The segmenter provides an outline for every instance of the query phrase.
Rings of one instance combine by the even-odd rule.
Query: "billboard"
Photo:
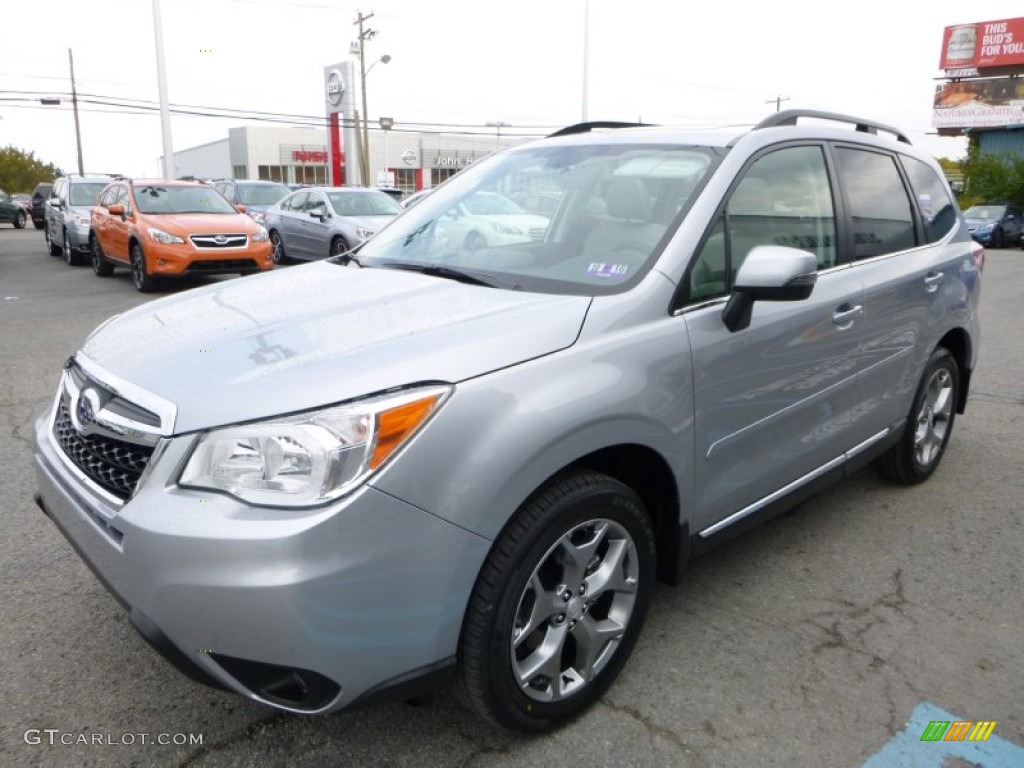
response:
[[[1024,79],[1004,77],[981,80],[964,80],[937,85],[934,103],[933,125],[940,129],[993,128],[1024,124]]]
[[[1024,17],[951,26],[945,27],[939,68],[946,70],[979,70],[1009,67],[1024,69]]]

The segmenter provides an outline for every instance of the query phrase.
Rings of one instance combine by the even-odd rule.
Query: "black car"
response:
[[[52,194],[54,186],[53,182],[47,183],[38,183],[32,195],[32,199],[31,218],[36,229],[42,229],[45,225],[45,205],[47,201]]]
[[[25,227],[27,218],[25,209],[6,192],[0,188],[0,222],[11,222],[15,228],[20,229]]]

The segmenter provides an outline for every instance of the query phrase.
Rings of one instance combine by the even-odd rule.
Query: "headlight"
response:
[[[185,242],[181,237],[173,235],[156,228],[150,227],[147,231],[150,237],[154,240],[163,244],[181,244]]]
[[[451,386],[437,385],[386,395],[295,416],[214,430],[201,435],[195,445],[177,483],[183,487],[225,492],[249,504],[285,507],[309,507],[333,501],[362,484],[423,426],[451,393]]]
[[[268,240],[268,232],[264,226],[260,225],[258,228],[256,233],[253,237],[253,242],[264,242]]]
[[[364,240],[368,239],[375,234],[375,230],[360,227],[356,227],[357,236]]]
[[[259,224],[263,224],[265,220],[265,213],[260,211],[256,211],[250,213],[251,218]]]
[[[982,233],[989,232],[993,230],[995,225],[991,222],[985,223],[979,225],[976,230],[977,232]]]

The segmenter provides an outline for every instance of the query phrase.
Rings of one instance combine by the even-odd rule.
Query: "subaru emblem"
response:
[[[228,242],[228,238],[223,235],[218,235],[214,237],[214,242],[219,245],[223,245]]]
[[[80,392],[74,411],[74,425],[79,432],[85,434],[94,423],[100,405],[98,392],[91,388],[87,388]]]

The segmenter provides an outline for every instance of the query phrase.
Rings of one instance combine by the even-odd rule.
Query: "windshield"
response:
[[[108,182],[98,182],[94,183],[80,182],[70,184],[70,205],[77,206],[84,206],[96,204],[99,195],[105,187]]]
[[[151,214],[210,213],[216,214],[237,213],[236,209],[211,187],[200,186],[170,185],[140,185],[134,189],[137,206],[140,213]]]
[[[1005,206],[995,206],[989,205],[987,206],[973,206],[964,212],[964,217],[969,219],[990,220],[997,220],[1001,218],[1005,210]]]
[[[456,174],[362,246],[357,257],[365,266],[414,268],[431,273],[459,273],[494,286],[544,292],[592,295],[620,292],[634,285],[649,268],[711,167],[714,156],[707,148],[650,144],[564,145],[526,146],[496,154]]]
[[[251,185],[237,184],[239,203],[246,205],[273,205],[292,191],[284,184],[265,184]]]
[[[335,212],[341,216],[376,216],[385,215],[392,216],[396,215],[404,210],[393,198],[385,193],[370,190],[362,191],[328,191],[327,196]]]

